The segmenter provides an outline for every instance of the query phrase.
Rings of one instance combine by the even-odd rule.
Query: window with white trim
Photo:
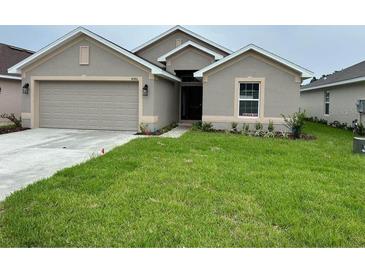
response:
[[[324,114],[327,115],[329,115],[330,101],[330,94],[327,90],[325,93],[324,99],[326,100],[324,100],[325,106],[325,110]]]
[[[248,117],[258,117],[259,115],[259,111],[260,89],[260,84],[258,83],[249,83],[244,82],[240,83],[239,96],[239,116]]]

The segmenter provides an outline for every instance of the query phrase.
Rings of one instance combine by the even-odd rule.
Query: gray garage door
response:
[[[134,82],[58,82],[50,81],[40,83],[39,92],[40,90],[39,119],[40,127],[86,129],[121,130],[129,130],[136,131],[138,127],[138,84]]]

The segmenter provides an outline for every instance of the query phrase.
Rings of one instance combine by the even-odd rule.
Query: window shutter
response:
[[[89,46],[80,46],[79,63],[81,65],[89,65]]]

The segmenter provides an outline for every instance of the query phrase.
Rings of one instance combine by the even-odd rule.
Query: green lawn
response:
[[[78,166],[59,172],[50,179],[41,181],[11,195],[0,207],[0,246],[39,247],[365,247],[365,157],[351,154],[353,133],[316,124],[307,123],[306,132],[313,134],[318,138],[314,141],[299,141],[250,137],[220,133],[189,132],[179,139],[150,138],[138,139],[105,155]]]

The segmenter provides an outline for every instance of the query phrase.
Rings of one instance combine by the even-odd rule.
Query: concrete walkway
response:
[[[88,130],[52,129],[39,128],[15,133],[0,135],[0,201],[14,191],[18,190],[40,179],[49,177],[59,170],[78,164],[91,158],[99,154],[102,148],[107,152],[115,147],[126,143],[133,139],[140,137],[131,132]]]
[[[179,126],[159,136],[161,137],[174,138],[178,138],[182,136],[185,133],[190,130],[191,126],[181,125],[179,125]]]

